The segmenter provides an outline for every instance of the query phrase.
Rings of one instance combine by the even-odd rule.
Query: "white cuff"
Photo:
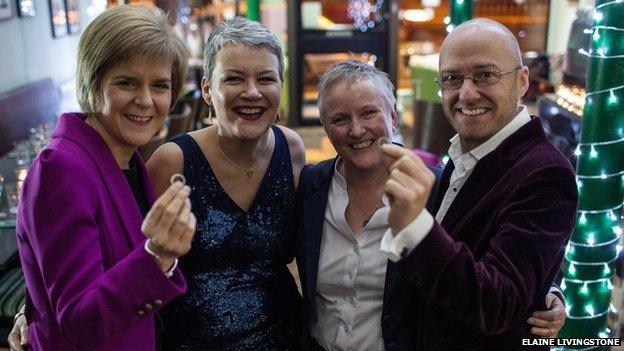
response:
[[[388,258],[394,262],[398,262],[403,257],[408,255],[427,235],[433,226],[434,220],[431,214],[424,208],[421,213],[408,225],[404,228],[395,236],[392,234],[392,230],[388,229],[382,238],[381,242],[380,249]]]
[[[150,239],[146,239],[144,246],[144,250],[149,254],[154,257],[157,261],[162,262],[162,258],[157,254],[149,248],[149,245]],[[173,276],[174,272],[178,265],[178,259],[176,258],[173,263],[172,265],[167,271],[163,272],[167,278],[171,278]]]
[[[561,289],[555,286],[551,286],[549,290],[549,293],[551,293],[555,294],[558,298],[562,299],[563,304],[565,305],[566,301],[565,302],[565,297]]]

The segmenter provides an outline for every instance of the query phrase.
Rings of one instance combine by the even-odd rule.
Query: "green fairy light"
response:
[[[583,212],[580,217],[579,219],[579,223],[582,224],[586,224],[587,222],[587,218],[585,213]]]
[[[473,0],[451,0],[450,7],[450,22],[447,27],[447,32],[450,32],[458,25],[471,19],[473,15]]]
[[[592,145],[591,148],[590,154],[590,158],[596,158],[598,157],[598,153],[594,145]]]
[[[593,18],[595,22],[595,24],[599,24],[603,19],[604,17],[602,13],[603,12],[597,11],[594,14]]]
[[[618,99],[612,89],[610,92],[610,95],[608,101],[609,105],[617,105],[618,103]]]
[[[586,281],[580,291],[582,295],[588,295],[589,293],[588,285]]]
[[[589,304],[585,306],[585,309],[590,316],[594,316],[595,314],[595,309],[593,305],[591,304]]]

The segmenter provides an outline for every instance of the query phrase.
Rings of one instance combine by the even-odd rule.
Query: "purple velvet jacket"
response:
[[[406,283],[418,285],[420,293],[414,296],[420,314],[417,340],[418,350],[521,350],[521,338],[531,338],[526,320],[532,311],[545,309],[544,298],[559,269],[576,217],[577,193],[574,171],[565,157],[547,140],[538,118],[534,118],[514,133],[492,152],[481,159],[451,205],[441,224],[436,223],[424,240],[408,255],[398,262],[398,267]],[[450,161],[444,170],[431,212],[436,213],[446,191],[454,165]]]
[[[544,299],[558,270],[575,221],[577,196],[574,172],[566,158],[549,143],[538,119],[534,117],[478,163],[472,174],[451,205],[441,225],[436,223],[429,234],[412,252],[397,263],[388,260],[385,283],[381,327],[386,351],[401,351],[520,350],[522,337],[531,337],[526,320],[532,311],[545,310]],[[303,292],[304,306],[302,349],[311,349],[309,329],[316,318],[314,304],[323,221],[335,160],[329,160],[313,166],[306,166],[301,174],[296,204],[298,216],[296,254]],[[436,213],[447,189],[454,166],[449,161],[426,206],[432,214]]]
[[[155,350],[154,314],[162,305],[186,291],[186,283],[180,271],[176,271],[171,279],[165,277],[154,259],[142,249],[145,238],[140,229],[143,218],[129,185],[105,142],[95,130],[85,123],[83,114],[64,114],[60,118],[51,142],[34,161],[23,187],[16,229],[20,256],[28,293],[26,302],[31,350]],[[140,156],[135,152],[133,158],[139,166],[139,175],[150,203],[154,201],[154,191]]]

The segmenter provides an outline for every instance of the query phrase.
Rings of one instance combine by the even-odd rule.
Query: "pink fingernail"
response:
[[[384,137],[382,137],[377,140],[377,142],[379,147],[383,146],[385,144],[389,143],[389,142],[388,138]]]

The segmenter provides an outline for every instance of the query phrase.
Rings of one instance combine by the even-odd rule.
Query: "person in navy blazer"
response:
[[[162,126],[167,112],[172,108],[186,75],[187,50],[169,27],[161,11],[144,6],[119,6],[100,15],[88,26],[81,38],[78,51],[78,98],[84,113],[66,113],[61,115],[51,141],[32,164],[22,189],[16,229],[20,257],[27,287],[25,315],[29,325],[28,350],[155,350],[155,313],[170,300],[186,291],[186,281],[176,266],[178,257],[188,252],[195,228],[195,219],[190,210],[189,188],[178,181],[156,200],[150,179],[136,148],[147,143]],[[14,343],[11,347],[22,348]]]
[[[478,20],[457,28],[450,38],[467,32],[507,55],[492,55],[475,40],[461,42],[477,45],[473,51],[456,43],[461,52],[469,52],[490,65],[471,67],[467,73],[461,64],[448,75],[466,85],[451,102],[445,98],[445,110],[459,134],[454,140],[476,140],[478,146],[490,139],[500,141],[475,163],[473,173],[450,202],[447,195],[454,162],[447,163],[437,187],[434,172],[408,150],[389,144],[377,147],[379,141],[390,137],[396,122],[396,113],[385,82],[374,69],[352,61],[337,63],[321,78],[319,100],[322,121],[329,138],[339,154],[337,158],[304,168],[297,197],[298,225],[297,260],[304,298],[303,349],[456,350],[515,350],[521,348],[521,338],[555,334],[561,328],[565,315],[560,303],[552,304],[554,296],[548,293],[561,261],[565,246],[574,222],[577,197],[573,170],[564,157],[548,142],[537,117],[530,117],[518,103],[526,88],[526,66],[507,78],[499,73],[515,62],[517,44],[507,29],[493,22]],[[364,258],[345,250],[340,252],[327,245],[339,246],[343,237],[354,237],[353,253],[362,250],[357,237],[374,231],[376,219],[383,232],[372,236],[380,245],[385,262],[373,250]],[[357,288],[367,275],[379,275],[380,300],[376,305],[358,299],[366,291]],[[441,225],[430,217],[428,221],[418,217],[425,207],[437,215],[446,198],[447,210]],[[343,218],[335,214],[341,200],[336,196],[341,187],[348,196]],[[361,270],[369,260],[378,260],[384,267],[376,267],[369,272]],[[499,132],[516,118],[515,130]],[[332,280],[322,275],[341,273],[346,277]],[[425,232],[415,239],[408,234],[416,228]],[[331,228],[344,228],[343,221],[350,228],[345,235]],[[374,312],[358,310],[358,306],[373,307]],[[480,80],[491,76],[502,79],[496,82]],[[530,313],[550,306],[554,311]],[[475,62],[472,57],[461,62]],[[329,257],[323,250],[333,251]],[[473,75],[464,81],[466,73]]]

